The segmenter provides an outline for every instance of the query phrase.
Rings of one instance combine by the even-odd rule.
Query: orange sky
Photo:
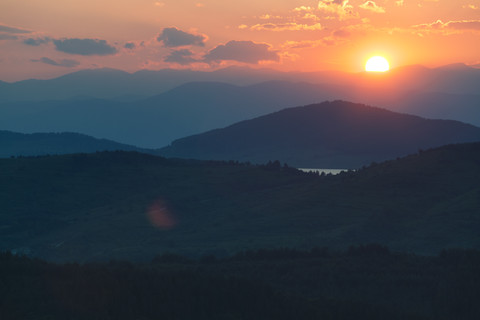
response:
[[[480,64],[480,0],[316,0],[245,0],[241,1],[217,0],[82,0],[0,0],[0,80],[11,81],[32,78],[48,78],[86,68],[110,67],[132,72],[141,69],[184,68],[207,70],[236,64],[285,70],[338,70],[350,72],[362,71],[366,58],[373,55],[384,55],[393,67],[412,64],[420,64],[431,67],[452,63]]]

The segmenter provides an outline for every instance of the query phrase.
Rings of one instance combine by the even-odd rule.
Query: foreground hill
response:
[[[137,148],[133,146],[118,143],[104,139],[97,139],[85,135],[74,133],[45,133],[25,134],[0,130],[0,157],[23,156],[32,156],[77,153],[89,153],[99,151],[113,151],[117,150],[130,151],[142,151],[147,152],[148,150]]]
[[[432,254],[446,247],[480,248],[478,232],[480,225],[480,143],[448,146],[376,165],[354,172],[343,173],[336,176],[318,176],[283,167],[274,162],[266,166],[255,166],[230,163],[169,160],[144,154],[119,152],[11,159],[0,159],[0,246],[0,250],[8,249],[53,260],[102,260],[111,258],[146,259],[164,252],[174,252],[194,256],[209,254],[224,255],[247,249],[288,247],[305,248],[316,246],[344,248],[350,245],[375,242],[387,245],[393,249]]]
[[[375,161],[381,161],[413,153],[422,148],[434,147],[451,143],[480,141],[480,128],[454,121],[429,120],[409,115],[396,113],[382,109],[341,101],[335,101],[287,109],[271,114],[235,124],[228,127],[181,139],[174,141],[171,145],[160,150],[161,155],[169,157],[204,159],[249,161],[261,163],[277,159],[295,167],[318,168],[357,168]]]

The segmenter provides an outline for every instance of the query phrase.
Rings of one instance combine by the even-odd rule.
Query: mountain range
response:
[[[368,164],[407,155],[418,150],[453,143],[480,141],[480,129],[471,125],[449,120],[430,120],[373,107],[342,101],[335,101],[285,109],[249,120],[242,121],[222,129],[218,129],[176,140],[170,145],[161,149],[146,149],[80,134],[68,133],[46,133],[24,134],[0,130],[0,157],[47,155],[77,153],[84,153],[113,150],[134,151],[170,157],[216,160],[248,161],[261,164],[269,161],[278,160],[291,166],[307,168],[348,168],[355,169]],[[231,98],[234,93],[228,93],[229,85],[223,88]],[[185,112],[191,104],[185,102]],[[265,90],[265,86],[259,86],[259,91]],[[230,112],[234,115],[237,109],[233,108]],[[183,99],[172,92],[176,99]],[[178,123],[172,118],[171,125]],[[182,100],[187,101],[192,98],[186,97]]]
[[[146,148],[159,148],[170,144],[173,140],[223,127],[289,107],[339,99],[368,104],[403,113],[409,113],[429,118],[456,120],[480,126],[480,96],[477,89],[480,85],[480,70],[462,65],[455,65],[435,69],[413,66],[394,69],[385,74],[372,74],[368,73],[348,74],[333,72],[305,73],[282,72],[265,69],[229,68],[211,72],[198,72],[183,70],[141,71],[131,74],[116,70],[106,69],[81,71],[50,80],[28,80],[15,83],[0,83],[0,129],[25,133],[42,132],[76,132]]]

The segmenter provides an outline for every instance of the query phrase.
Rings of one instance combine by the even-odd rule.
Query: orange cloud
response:
[[[373,1],[366,1],[365,3],[359,6],[360,8],[371,11],[377,13],[386,13],[385,8],[379,6]]]
[[[480,7],[472,4],[468,5],[465,5],[461,8],[466,8],[474,10],[476,10],[480,9]]]
[[[417,29],[427,32],[437,32],[447,34],[456,33],[464,31],[480,31],[480,20],[469,20],[449,21],[445,23],[441,20],[437,20],[437,21],[430,23],[415,25],[412,28]]]
[[[320,0],[317,7],[321,11],[327,13],[333,14],[337,16],[342,20],[348,19],[350,17],[354,17],[357,15],[353,11],[353,6],[349,5],[349,0]]]
[[[250,27],[251,30],[260,31],[305,31],[324,30],[323,26],[319,23],[311,25],[305,24],[300,24],[293,22],[288,23],[284,23],[274,24],[276,23],[257,24]]]

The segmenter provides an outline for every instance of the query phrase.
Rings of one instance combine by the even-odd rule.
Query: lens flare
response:
[[[147,212],[147,216],[151,223],[156,227],[162,229],[169,229],[173,228],[176,224],[176,222],[174,218],[163,201],[157,200],[148,208]]]

